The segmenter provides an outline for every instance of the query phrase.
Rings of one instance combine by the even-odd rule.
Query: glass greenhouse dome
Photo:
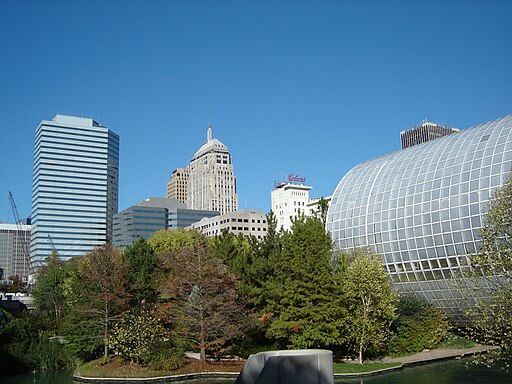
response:
[[[508,180],[512,166],[512,115],[383,156],[355,166],[340,181],[334,192],[327,217],[327,228],[340,249],[349,250],[359,247],[368,247],[380,255],[395,287],[400,293],[412,293],[442,309],[454,320],[463,320],[462,311],[476,298],[485,296],[492,283],[489,279],[470,277],[469,256],[477,251],[481,244],[478,231],[481,227],[493,193]]]

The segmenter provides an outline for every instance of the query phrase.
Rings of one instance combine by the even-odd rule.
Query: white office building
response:
[[[274,189],[271,193],[271,204],[272,210],[276,217],[278,229],[290,230],[292,224],[292,220],[301,215],[310,215],[311,208],[307,206],[310,201],[309,192],[313,187],[300,183],[290,182],[280,182],[276,184]]]
[[[266,216],[262,211],[256,210],[242,210],[238,211],[203,219],[191,225],[189,228],[195,229],[208,236],[216,236],[221,235],[223,230],[226,230],[234,234],[242,234],[246,236],[253,236],[260,240],[264,238],[267,232],[268,224],[267,226]]]
[[[194,155],[188,167],[188,175],[187,204],[188,208],[199,210],[217,211],[222,214],[237,211],[238,209],[238,200],[236,180],[234,173],[231,154],[228,149],[221,141],[213,138],[211,125],[207,131],[207,140]]]

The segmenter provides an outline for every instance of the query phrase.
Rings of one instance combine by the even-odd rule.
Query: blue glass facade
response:
[[[31,271],[43,265],[53,248],[57,250],[63,260],[79,256],[104,243],[112,241],[112,216],[117,212],[118,200],[119,146],[119,136],[94,120],[70,116],[57,115],[52,121],[42,121],[35,132],[32,205],[32,223],[30,257]]]
[[[427,300],[446,311],[453,319],[462,319],[462,310],[476,298],[485,296],[493,280],[473,277],[468,257],[477,252],[481,244],[478,231],[481,227],[493,193],[506,182],[512,168],[512,116],[508,116],[378,158],[356,166],[345,175],[335,189],[328,213],[327,228],[340,249],[349,250],[358,247],[369,247],[380,255],[395,287],[402,293],[412,293]]]

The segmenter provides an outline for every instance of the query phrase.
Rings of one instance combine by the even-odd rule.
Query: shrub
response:
[[[427,302],[413,297],[403,297],[399,299],[398,308],[398,316],[392,327],[393,331],[392,335],[388,344],[388,352],[395,355],[406,354],[418,352],[435,347],[446,337],[449,325],[446,317],[443,312],[435,308]]]
[[[148,311],[145,310],[140,312],[128,312],[124,314],[118,322],[114,324],[110,339],[110,345],[113,351],[127,361],[142,364],[146,364],[152,348],[158,342],[164,342],[168,341],[165,329],[160,325],[160,320],[155,317]]]
[[[160,342],[152,345],[150,351],[146,356],[146,362],[152,369],[166,371],[174,371],[183,366],[185,362],[185,358],[184,351],[179,348],[174,347],[170,342]]]

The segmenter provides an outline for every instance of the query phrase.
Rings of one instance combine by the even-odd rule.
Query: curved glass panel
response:
[[[468,256],[480,249],[479,232],[494,192],[507,181],[512,167],[512,116],[507,116],[463,131],[386,155],[355,166],[342,179],[336,188],[328,211],[327,228],[340,249],[346,250],[367,246],[380,255],[395,287],[401,293],[413,293],[417,296],[428,300],[454,318],[461,319],[462,310],[476,298],[484,296],[490,284],[485,278],[470,278]]]

